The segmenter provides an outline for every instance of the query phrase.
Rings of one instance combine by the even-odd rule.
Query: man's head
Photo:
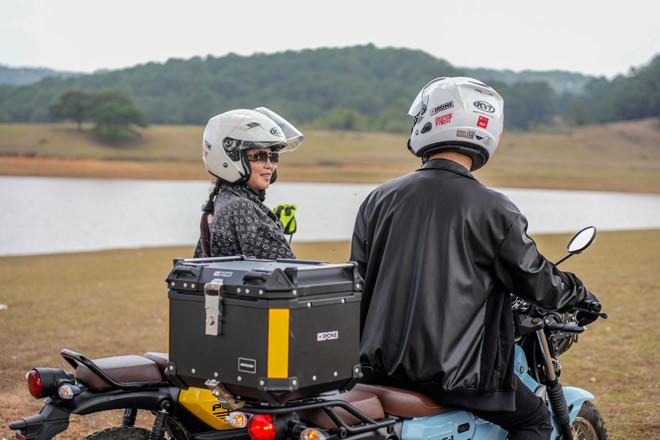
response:
[[[502,97],[492,88],[475,79],[466,77],[442,77],[434,79],[424,86],[413,102],[408,114],[414,118],[408,143],[409,150],[415,155],[424,159],[441,151],[452,151],[472,157],[472,171],[480,168],[493,156],[502,135],[504,118]]]

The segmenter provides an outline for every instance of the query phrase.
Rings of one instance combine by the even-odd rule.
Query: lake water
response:
[[[25,255],[120,248],[177,245],[194,245],[197,240],[201,206],[211,185],[204,181],[164,181],[7,177],[0,177],[0,255]],[[660,228],[660,196],[648,194],[497,188],[514,202],[529,219],[531,233],[573,232],[592,224],[601,230],[647,229]],[[298,231],[294,236],[293,241],[349,240],[358,206],[376,185],[297,183],[278,182],[268,190],[266,203],[269,207],[281,202],[297,204]]]

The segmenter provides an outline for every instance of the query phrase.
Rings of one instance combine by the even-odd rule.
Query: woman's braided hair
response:
[[[209,222],[208,216],[214,214],[214,201],[221,188],[221,180],[216,178],[214,187],[211,192],[207,201],[202,207],[202,214],[200,222],[200,240],[202,255],[202,257],[211,257],[211,252]]]

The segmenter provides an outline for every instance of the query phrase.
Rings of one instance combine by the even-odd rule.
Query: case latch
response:
[[[222,319],[222,297],[221,295],[223,283],[223,279],[213,279],[213,280],[205,284],[204,288],[206,320],[205,321],[205,334],[207,335],[216,336],[222,333],[221,321]]]

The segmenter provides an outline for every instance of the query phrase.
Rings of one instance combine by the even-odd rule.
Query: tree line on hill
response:
[[[325,129],[404,132],[410,129],[410,119],[406,115],[411,101],[422,86],[430,79],[439,76],[472,76],[488,83],[504,97],[506,128],[527,129],[551,123],[561,116],[566,123],[577,125],[660,116],[660,54],[644,66],[610,80],[565,72],[514,72],[483,69],[462,69],[417,50],[389,48],[380,49],[370,45],[343,48],[325,48],[246,56],[231,54],[221,57],[195,57],[187,60],[171,59],[164,63],[149,63],[125,69],[73,76],[49,76],[31,85],[0,85],[0,122],[50,122],[66,117],[52,109],[66,93],[80,92],[126,98],[124,111],[133,104],[135,122],[156,124],[204,124],[213,115],[235,108],[270,107],[296,124]]]

